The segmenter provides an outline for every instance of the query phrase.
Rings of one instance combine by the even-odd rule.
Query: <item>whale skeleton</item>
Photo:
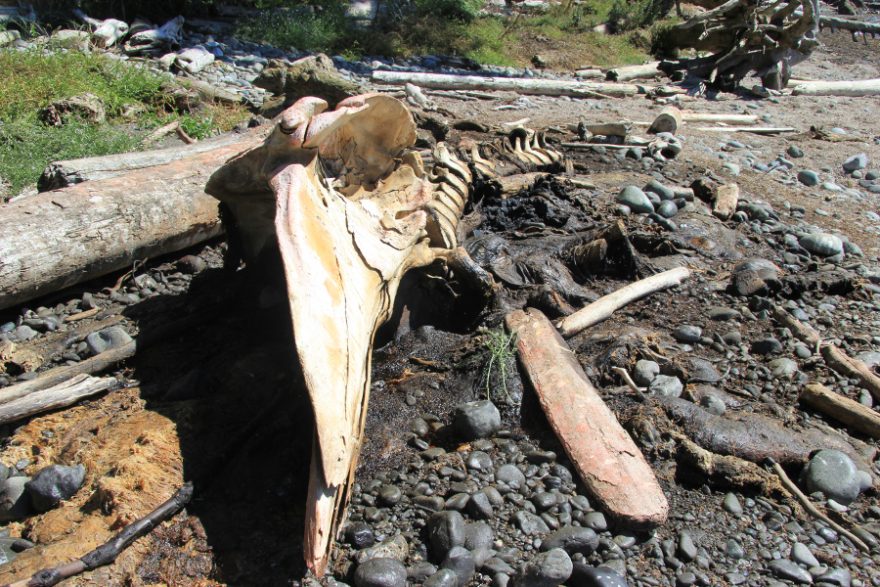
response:
[[[409,109],[397,99],[379,94],[365,94],[346,99],[330,112],[324,99],[303,98],[282,113],[279,122],[263,144],[235,156],[209,178],[205,191],[221,201],[241,242],[243,260],[250,263],[270,251],[280,251],[297,355],[314,413],[315,424],[306,512],[305,563],[318,576],[325,574],[333,541],[344,520],[363,435],[370,388],[371,355],[376,331],[390,316],[401,279],[408,270],[443,261],[454,271],[473,274],[484,287],[492,288],[492,278],[472,262],[459,244],[459,222],[471,195],[475,175],[485,179],[529,169],[559,165],[564,157],[547,145],[542,135],[528,129],[517,128],[507,137],[488,143],[465,142],[457,152],[442,142],[425,155],[414,149],[417,129]]]

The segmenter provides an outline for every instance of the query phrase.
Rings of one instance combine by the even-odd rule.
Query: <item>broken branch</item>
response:
[[[800,396],[800,400],[823,413],[843,423],[854,430],[867,434],[874,438],[880,438],[880,414],[854,400],[845,397],[818,383],[811,383],[805,387]]]
[[[130,524],[110,540],[77,560],[55,567],[41,570],[29,578],[5,585],[2,587],[51,587],[67,579],[112,563],[127,548],[136,540],[149,534],[153,529],[179,512],[193,497],[193,484],[186,483],[169,499],[146,516]]]
[[[65,382],[13,400],[5,401],[0,407],[0,424],[17,421],[23,418],[73,404],[84,398],[106,391],[116,384],[116,379],[111,377],[97,378],[85,374],[81,374]]]

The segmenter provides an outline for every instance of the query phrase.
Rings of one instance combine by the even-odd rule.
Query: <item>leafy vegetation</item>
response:
[[[175,112],[165,97],[166,79],[149,71],[100,56],[74,52],[49,54],[34,50],[25,52],[6,50],[0,52],[0,101],[0,176],[10,183],[12,194],[33,183],[49,161],[103,155],[143,149],[142,139],[151,129],[176,119],[180,120],[182,128],[194,138],[204,138],[219,130],[228,130],[248,115],[242,110],[210,104],[197,113]],[[39,111],[55,101],[87,93],[96,95],[104,105],[108,120],[102,124],[93,124],[74,118],[59,126],[49,126],[39,120]]]
[[[507,380],[510,368],[515,357],[516,333],[507,333],[503,327],[492,330],[485,330],[483,344],[486,357],[483,370],[483,377],[487,400],[492,400],[492,393],[493,385],[497,380],[505,397],[509,402],[510,398],[507,386]]]

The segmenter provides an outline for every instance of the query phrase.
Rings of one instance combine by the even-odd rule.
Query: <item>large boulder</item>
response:
[[[341,100],[361,93],[360,87],[340,74],[329,57],[324,53],[300,59],[289,65],[274,60],[254,81],[254,85],[269,91],[278,96],[284,96],[284,104],[290,104],[303,97],[314,96],[327,100],[332,107]]]

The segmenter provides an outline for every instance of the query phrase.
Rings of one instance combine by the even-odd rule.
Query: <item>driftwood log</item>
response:
[[[0,310],[84,281],[130,266],[134,261],[177,251],[219,235],[221,231],[216,201],[203,193],[206,179],[230,157],[249,145],[258,144],[262,139],[262,133],[244,135],[237,142],[162,165],[135,170],[120,176],[78,184],[61,190],[46,192],[12,202],[0,208],[0,225],[17,228],[0,236]]]
[[[70,380],[29,395],[5,402],[0,407],[0,424],[13,422],[32,415],[74,404],[80,400],[107,390],[116,385],[116,380],[111,377],[98,378],[87,375],[78,375]]]
[[[880,438],[880,414],[868,407],[837,393],[818,383],[813,383],[807,385],[801,393],[800,400],[815,409],[841,422],[851,429],[868,435],[874,438]]]
[[[765,87],[780,90],[785,88],[791,66],[806,58],[818,46],[819,18],[819,0],[728,0],[671,28],[664,36],[664,44],[667,48],[688,49],[712,53],[707,57],[662,64],[661,68],[668,72],[683,69],[724,87],[734,86],[750,72],[757,72]]]
[[[86,181],[92,181],[120,176],[132,171],[165,164],[230,145],[237,145],[240,150],[243,136],[238,134],[229,134],[218,138],[187,145],[136,152],[51,162],[38,180],[38,189],[42,192],[66,187]],[[177,127],[171,127],[169,132],[173,132]]]
[[[591,82],[544,79],[494,77],[387,71],[374,71],[372,78],[374,82],[402,86],[408,83],[424,88],[451,90],[484,90],[511,91],[523,94],[561,96],[602,97],[625,97],[647,92],[648,88],[635,84],[604,82]]]
[[[795,86],[792,91],[793,95],[800,96],[827,96],[856,97],[875,96],[880,95],[880,79],[871,79],[867,80],[843,81],[805,81]]]

